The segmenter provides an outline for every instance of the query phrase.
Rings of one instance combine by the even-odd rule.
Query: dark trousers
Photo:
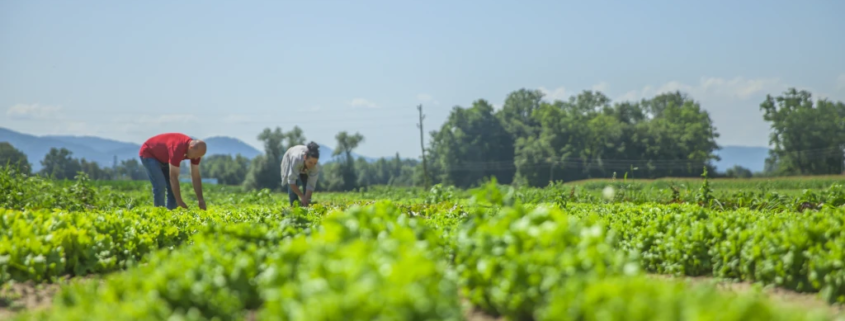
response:
[[[141,162],[145,168],[152,185],[152,189],[154,204],[154,206],[159,207],[165,206],[169,209],[175,209],[177,206],[170,182],[169,164],[160,162],[153,158],[149,158],[141,157]],[[165,194],[167,202],[165,203]]]
[[[300,174],[298,179],[296,181],[296,185],[300,187],[300,189],[303,193],[304,195],[305,191],[305,185],[308,179],[308,175],[306,174]],[[288,189],[289,199],[290,205],[293,206],[295,200],[296,201],[300,201],[299,196],[295,193],[294,193],[292,188],[288,184]]]

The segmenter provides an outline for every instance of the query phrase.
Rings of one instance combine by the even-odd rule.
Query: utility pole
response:
[[[424,140],[423,120],[425,117],[422,112],[422,106],[421,104],[417,106],[419,113],[419,122],[417,126],[420,130],[420,140],[422,155],[424,175],[424,186],[427,191],[429,187],[429,180],[427,172],[427,167],[425,155],[424,143],[423,138]]]

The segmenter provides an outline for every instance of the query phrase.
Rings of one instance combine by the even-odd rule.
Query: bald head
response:
[[[206,153],[207,147],[205,142],[197,139],[198,140],[191,140],[189,148],[187,154],[187,158],[192,159],[203,157]]]

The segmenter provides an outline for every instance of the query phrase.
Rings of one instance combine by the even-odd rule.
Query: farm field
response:
[[[353,193],[319,193],[310,208],[289,208],[286,194],[219,186],[204,186],[208,211],[154,209],[145,182],[50,181],[2,170],[0,176],[0,319],[18,320],[845,320],[845,177],[732,180],[721,179],[597,180],[550,185],[544,188],[512,188],[491,183],[470,191],[438,186],[427,189],[376,187]],[[184,195],[189,206],[196,203],[186,188]]]

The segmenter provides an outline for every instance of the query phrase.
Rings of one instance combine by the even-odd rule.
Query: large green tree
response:
[[[610,100],[600,92],[585,91],[566,100],[543,104],[531,115],[539,125],[537,136],[518,141],[516,145],[516,161],[518,181],[535,186],[540,186],[554,180],[572,180],[603,175],[608,165],[603,160],[609,157],[619,157],[615,151],[623,137],[623,132],[628,126],[617,119],[610,104]]]
[[[471,108],[454,107],[447,120],[441,127],[439,131],[433,131],[430,146],[433,172],[441,182],[462,187],[472,186],[486,179],[495,177],[499,182],[508,183],[512,180],[514,172],[514,149],[513,136],[508,132],[502,119],[495,116],[493,112],[493,108],[486,100],[480,99],[474,102]],[[514,128],[521,128],[522,122],[513,122]]]
[[[88,161],[83,157],[79,162],[80,170],[88,175],[89,178],[95,180],[107,180],[112,178],[111,170],[108,170],[99,166],[99,164],[93,161]]]
[[[21,151],[17,149],[8,142],[0,142],[0,166],[9,166],[14,168],[18,171],[22,173],[27,175],[31,173],[31,166],[28,160],[26,155]]]
[[[532,136],[537,132],[539,124],[538,120],[532,116],[534,111],[542,105],[543,93],[538,90],[530,90],[522,88],[507,95],[502,109],[495,114],[500,120],[505,129],[516,139]]]
[[[115,178],[118,179],[139,180],[143,180],[150,179],[146,170],[137,159],[133,158],[134,159],[125,160],[121,161],[115,170]]]
[[[72,158],[72,152],[64,148],[58,149],[52,147],[41,162],[42,168],[40,172],[43,175],[52,177],[56,179],[73,179],[81,169],[80,162],[76,159]]]
[[[637,102],[623,102],[612,104],[609,98],[600,92],[584,91],[564,101],[543,102],[532,112],[533,124],[537,124],[536,135],[516,139],[515,147],[515,162],[518,182],[539,186],[558,180],[568,181],[588,178],[609,177],[615,174],[643,177],[678,176],[698,176],[706,165],[713,172],[711,161],[718,158],[713,153],[718,147],[714,140],[719,136],[707,112],[702,109],[699,104],[680,92],[667,93]]]
[[[343,130],[336,135],[337,145],[333,152],[333,156],[344,156],[337,160],[338,168],[342,184],[342,190],[349,191],[358,187],[358,180],[355,160],[352,155],[352,151],[365,139],[360,133],[350,134]]]
[[[208,157],[203,160],[203,175],[210,178],[216,178],[220,184],[231,185],[241,185],[245,181],[249,166],[250,160],[242,155],[238,154],[234,157],[227,155],[213,155]]]
[[[295,145],[302,144],[305,140],[302,131],[298,126],[289,132],[283,132],[279,126],[273,130],[266,128],[260,133],[257,138],[264,143],[265,154],[255,157],[250,163],[249,170],[243,185],[248,189],[260,189],[265,188],[273,190],[281,190],[281,161],[287,149]]]
[[[804,175],[837,174],[844,172],[845,152],[845,104],[824,99],[813,102],[811,92],[791,88],[775,98],[769,94],[759,107],[764,113],[764,119],[771,123],[770,143],[774,146],[767,161],[767,169],[778,175]]]
[[[714,153],[719,147],[715,140],[719,135],[707,112],[700,107],[699,103],[685,97],[682,103],[670,100],[661,111],[645,127],[645,150],[644,161],[637,164],[644,173],[650,177],[676,176],[681,177],[692,177],[700,175],[704,166],[708,167],[708,172],[716,172],[711,161],[720,159]],[[653,100],[661,101],[667,96],[677,96],[679,93],[658,95]]]

